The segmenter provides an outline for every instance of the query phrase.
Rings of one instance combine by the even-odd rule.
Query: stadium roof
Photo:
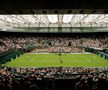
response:
[[[105,0],[98,0],[98,2],[93,0],[62,0],[62,2],[58,0],[1,0],[0,3],[0,31],[7,31],[11,30],[15,31],[15,29],[21,30],[25,28],[29,30],[33,28],[31,27],[37,27],[33,29],[35,30],[38,27],[59,27],[99,27],[98,30],[101,29],[101,30],[106,29],[108,30],[108,17],[108,8],[107,1]],[[102,27],[104,28],[99,28]]]
[[[31,14],[33,15],[0,15],[0,28],[3,29],[7,28],[11,28],[11,29],[15,27],[19,28],[22,27],[108,27],[108,14],[38,14],[40,15],[36,14]]]

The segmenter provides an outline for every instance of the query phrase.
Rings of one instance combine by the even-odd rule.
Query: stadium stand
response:
[[[61,49],[62,52],[66,52],[77,53],[85,52],[84,51],[83,47],[91,47],[105,49],[103,48],[108,48],[107,40],[108,36],[107,35],[101,36],[96,37],[96,36],[91,34],[91,35],[87,37],[88,36],[81,36],[79,35],[72,37],[73,36],[69,37],[68,36],[66,37],[50,36],[50,37],[34,35],[35,36],[29,36],[25,35],[24,37],[18,36],[1,36],[0,41],[1,42],[0,45],[0,52],[8,51],[8,50],[12,49],[16,50],[21,49],[26,49],[27,47],[34,46],[37,48],[32,51],[33,52],[41,53],[46,52],[57,52]]]
[[[73,67],[55,67],[37,68],[12,68],[2,67],[0,71],[0,89],[3,90],[16,90],[14,89],[21,90],[26,90],[24,89],[31,90],[58,90],[63,89],[63,86],[57,86],[59,82],[60,79],[65,79],[63,80],[62,80],[61,84],[65,83],[65,81],[65,80],[72,79],[70,82],[70,83],[67,87],[66,85],[68,84],[65,84],[65,89],[68,88],[68,90],[72,90],[70,89],[77,90],[107,90],[108,88],[107,83],[108,85],[108,68],[91,68]],[[30,89],[31,87],[36,89]],[[73,82],[73,86],[71,85]]]
[[[94,67],[91,68],[87,67],[46,67],[40,68],[42,67],[26,68],[21,67],[19,68],[12,67],[7,67],[1,66],[0,73],[0,90],[63,90],[61,89],[70,90],[108,90],[108,85],[107,87],[108,81],[108,68],[103,67],[98,68]],[[30,35],[25,34],[24,36],[17,34],[19,35],[1,35],[0,40],[0,49],[1,55],[6,52],[9,52],[13,50],[17,52],[15,52],[13,53],[20,56],[20,53],[22,53],[17,51],[24,51],[23,54],[26,50],[32,52],[38,53],[53,52],[59,52],[60,49],[62,53],[63,52],[80,53],[85,52],[84,49],[84,47],[89,47],[102,48],[108,48],[107,39],[108,37],[106,33],[104,36],[99,34],[99,36],[96,34],[89,33],[89,36],[84,34],[79,35],[79,34],[67,36],[62,37],[60,36],[50,36]],[[31,47],[30,51],[28,50],[27,50],[30,46]]]

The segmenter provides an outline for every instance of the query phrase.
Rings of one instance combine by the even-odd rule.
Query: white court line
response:
[[[27,56],[27,59],[29,59],[31,63],[32,62],[35,60],[36,56],[35,56],[32,58]]]
[[[59,54],[57,53],[24,53],[27,54]],[[89,52],[85,53],[61,53],[64,54],[93,54],[91,53],[87,53]]]
[[[82,62],[86,62],[84,61],[78,61],[72,60],[74,61],[63,61],[64,63],[71,62],[80,62],[78,63]],[[38,61],[38,62],[42,62],[46,63],[51,62],[55,62],[59,63],[56,61],[40,61],[42,60]]]

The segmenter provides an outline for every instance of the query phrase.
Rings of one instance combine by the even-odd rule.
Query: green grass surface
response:
[[[22,56],[10,61],[11,62],[7,62],[5,65],[5,66],[12,67],[48,67],[65,66],[67,67],[70,66],[68,67],[73,66],[71,67],[76,66],[81,67],[79,66],[88,67],[108,67],[108,60],[105,59],[94,54],[63,54],[60,56],[57,54],[26,54],[28,53],[22,55]],[[60,63],[61,59],[63,62],[64,63]]]

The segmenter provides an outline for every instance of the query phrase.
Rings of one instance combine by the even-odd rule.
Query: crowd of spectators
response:
[[[70,37],[55,37],[57,36],[50,37],[34,36],[25,36],[21,37],[11,36],[6,37],[8,36],[3,36],[1,37],[0,38],[0,52],[8,51],[9,49],[13,49],[26,48],[30,43],[31,45],[31,43],[35,45],[37,47],[31,52],[38,52],[36,53],[44,52],[42,53],[47,52],[56,52],[60,51],[65,52],[70,52],[74,53],[73,52],[77,53],[84,52],[83,46],[84,47],[91,47],[104,49],[102,48],[108,48],[108,43],[107,45],[108,37],[108,36],[102,36],[94,37],[96,36],[86,37],[82,36]]]
[[[74,88],[73,90],[108,90],[108,85],[107,87],[108,81],[108,68],[99,68],[75,67],[49,67],[31,68],[26,68],[20,67],[22,68],[1,67],[0,72],[0,90],[60,90],[62,89],[57,89],[56,85],[57,84],[53,82],[57,79],[75,79],[75,83]],[[33,44],[35,47],[36,48],[32,51],[30,52],[39,53],[58,52],[64,52],[77,53],[81,53],[85,52],[83,47],[91,47],[105,49],[103,48],[108,48],[108,43],[107,45],[108,40],[108,36],[104,35],[105,36],[101,36],[95,37],[93,34],[90,38],[90,36],[86,37],[82,36],[68,37],[62,37],[54,36],[50,37],[36,36],[1,36],[0,39],[0,53],[3,52],[13,49],[15,50],[22,49],[22,50],[27,48],[28,46]],[[33,80],[38,81],[38,83],[34,83]]]
[[[77,67],[52,67],[36,68],[12,68],[2,67],[0,70],[0,90],[58,90],[55,88],[55,84],[52,82],[58,78],[63,78],[68,79],[72,79],[74,75],[74,79],[76,79],[75,83],[77,84],[74,87],[75,90],[108,90],[108,86],[106,85],[106,81],[108,84],[108,68],[93,68]],[[36,83],[33,83],[31,82],[35,80],[42,81],[44,85],[43,87],[39,85],[39,82],[37,86]],[[47,81],[48,81],[51,80],[50,85],[49,85]],[[102,81],[104,81],[104,85],[103,86]],[[43,80],[46,80],[44,83]],[[69,74],[71,77],[69,78]],[[31,89],[31,87],[33,88],[35,89]]]
[[[84,51],[85,53],[84,48],[72,47],[50,47],[46,48],[37,48],[31,51],[34,53],[45,53],[52,52],[57,53],[57,52],[70,53],[84,53]]]

